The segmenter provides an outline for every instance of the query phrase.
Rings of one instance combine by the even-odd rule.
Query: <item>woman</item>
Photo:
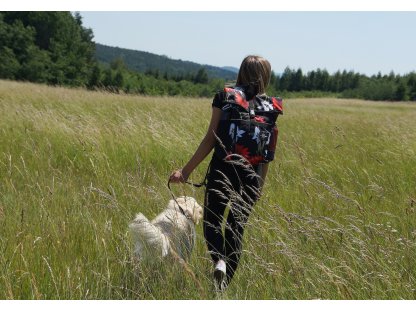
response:
[[[220,149],[218,141],[218,132],[225,105],[225,90],[215,95],[212,105],[213,106],[211,119],[207,133],[192,157],[183,168],[172,173],[169,180],[175,183],[184,183],[193,171],[216,146],[216,151],[213,156],[207,178],[204,212],[204,234],[207,246],[215,266],[214,271],[214,278],[220,290],[224,290],[231,280],[236,270],[242,252],[242,238],[245,226],[252,208],[260,195],[260,190],[265,180],[268,168],[268,163],[245,164],[241,165],[237,162],[228,160],[217,153]],[[262,57],[250,55],[244,59],[239,70],[236,87],[252,86],[254,81],[255,90],[250,98],[255,98],[259,106],[266,99],[265,90],[269,83],[271,74],[271,67],[269,62]],[[227,218],[223,234],[222,227],[226,207],[230,201],[231,205]]]

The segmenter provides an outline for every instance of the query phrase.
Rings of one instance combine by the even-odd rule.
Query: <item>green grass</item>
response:
[[[263,196],[251,215],[245,236],[243,256],[234,280],[225,294],[218,295],[213,292],[211,264],[199,225],[197,244],[189,264],[205,293],[199,293],[194,280],[175,263],[143,265],[134,261],[127,225],[138,211],[151,218],[157,215],[170,198],[166,183],[171,171],[182,166],[191,156],[205,133],[210,117],[210,99],[128,96],[4,81],[0,81],[0,299],[316,299],[416,299],[416,105],[409,103],[390,103],[332,99],[290,99],[285,102],[285,114],[279,118],[280,128],[277,158],[271,165]],[[187,186],[175,186],[175,194],[193,196],[203,203],[203,191]],[[207,158],[190,177],[198,182],[203,178],[208,162]]]

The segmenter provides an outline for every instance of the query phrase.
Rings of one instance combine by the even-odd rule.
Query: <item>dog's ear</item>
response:
[[[188,211],[188,208],[189,204],[188,204],[183,196],[172,199],[169,202],[169,208],[174,210],[178,211],[182,210],[180,208],[184,209],[185,211],[188,215],[192,215],[192,211]]]
[[[195,203],[193,211],[193,220],[196,225],[198,225],[200,220],[203,218],[203,209],[199,204]]]
[[[179,196],[181,197],[177,197],[176,200],[180,205],[185,204],[186,202],[186,198],[183,196]]]

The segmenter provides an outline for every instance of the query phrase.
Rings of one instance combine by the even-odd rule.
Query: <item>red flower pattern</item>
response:
[[[272,97],[274,98],[272,98],[273,106],[274,108],[280,111],[283,111],[283,107],[282,103],[283,104],[281,99],[277,98]]]
[[[249,105],[248,101],[245,100],[239,92],[232,88],[226,88],[228,87],[224,88],[225,93],[228,93],[234,95],[234,97],[235,103],[241,106],[245,109],[247,110],[249,106]]]
[[[250,164],[255,165],[259,164],[260,162],[264,161],[264,157],[262,156],[251,156],[248,148],[242,145],[238,144],[236,144],[235,147],[235,153],[244,157]]]
[[[257,165],[263,161],[264,161],[264,157],[262,156],[253,156],[255,157],[251,157],[247,160],[253,165]]]
[[[266,122],[264,117],[260,116],[255,116],[254,118],[256,122],[265,123]]]
[[[236,92],[235,93],[235,102],[239,105],[243,107],[243,108],[247,110],[249,106],[248,100],[247,102],[245,99],[244,100],[240,93]]]
[[[249,154],[249,150],[248,148],[244,146],[239,144],[235,144],[235,153],[240,155],[247,159],[251,156]]]

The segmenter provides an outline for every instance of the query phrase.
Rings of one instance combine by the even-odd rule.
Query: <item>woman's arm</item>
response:
[[[169,180],[174,183],[185,182],[188,178],[194,169],[200,164],[211,151],[215,145],[216,140],[215,133],[218,127],[222,112],[219,108],[213,106],[211,120],[206,134],[194,154],[185,166],[181,170],[177,170],[172,173]]]

